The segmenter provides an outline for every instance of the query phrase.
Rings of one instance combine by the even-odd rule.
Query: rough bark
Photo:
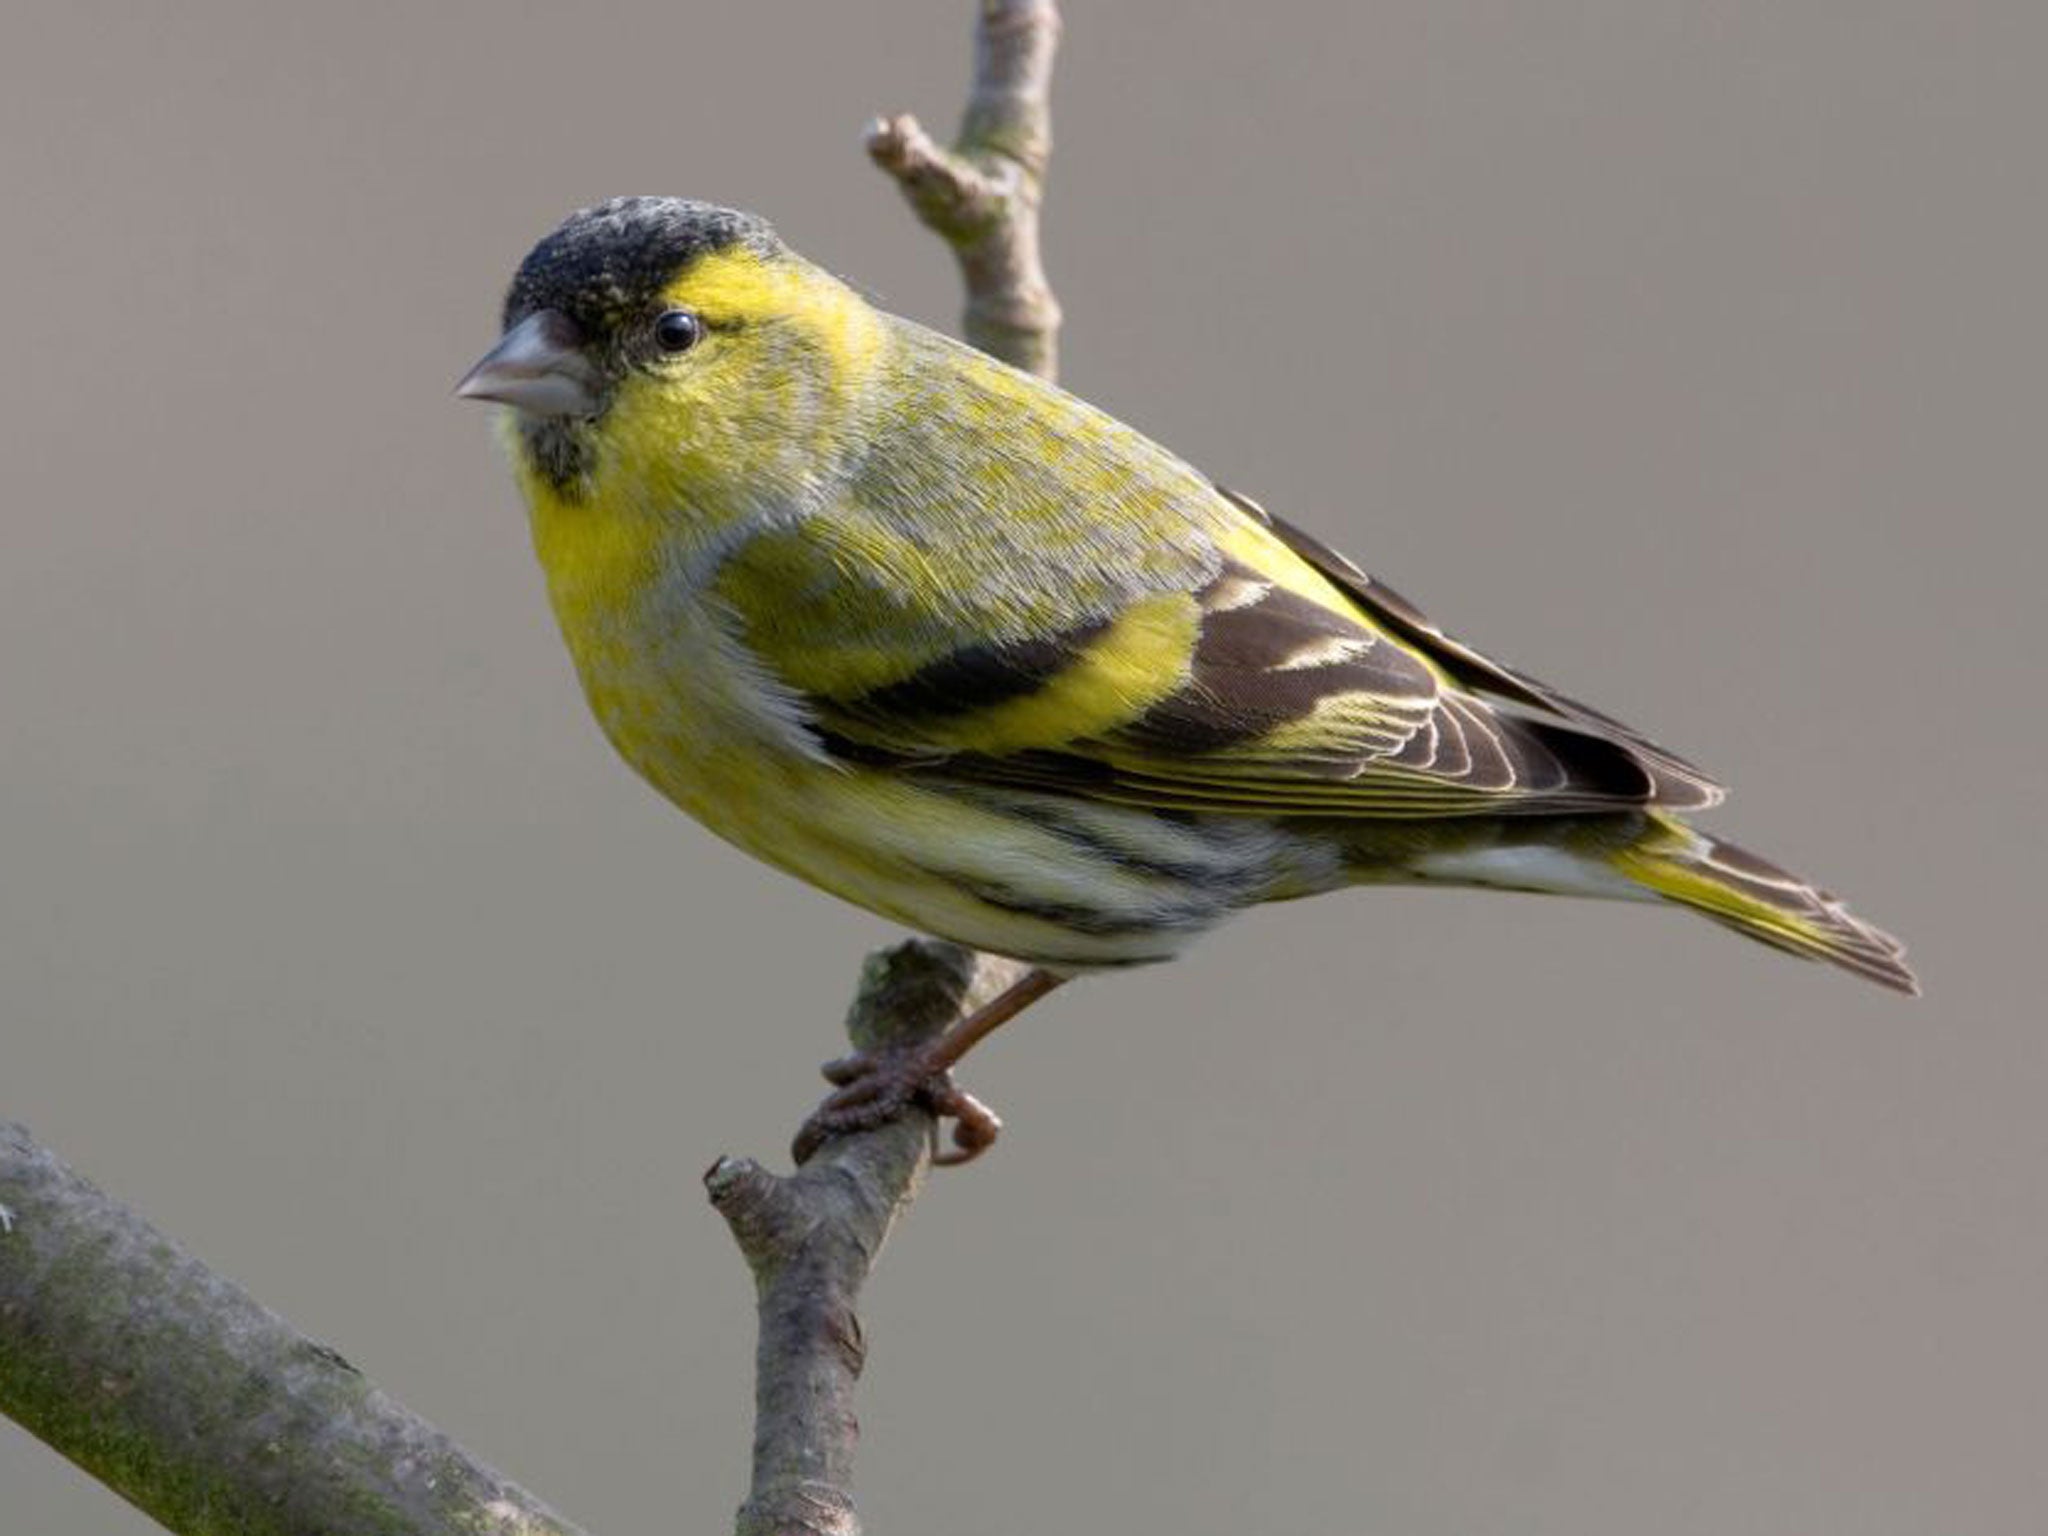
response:
[[[852,1464],[859,1431],[852,1400],[866,1348],[855,1306],[890,1229],[910,1205],[929,1160],[935,1122],[926,1110],[914,1107],[901,1118],[868,1132],[833,1140],[792,1176],[777,1176],[748,1158],[721,1157],[704,1178],[712,1203],[726,1219],[756,1281],[758,1313],[753,1488],[735,1523],[739,1536],[856,1536],[860,1528],[851,1497]],[[937,941],[915,939],[868,957],[846,1028],[857,1050],[914,1043],[939,1032],[1016,980],[1023,967]]]
[[[383,1393],[334,1350],[306,1337],[67,1167],[17,1123],[0,1126],[0,1410],[173,1531],[201,1536],[577,1536],[577,1529]]]
[[[1053,0],[981,0],[972,85],[958,138],[950,150],[938,145],[914,117],[906,113],[876,119],[868,131],[868,153],[897,182],[919,218],[945,240],[960,265],[967,296],[963,320],[966,339],[997,357],[1048,379],[1056,377],[1060,310],[1044,272],[1039,241],[1039,214],[1051,145],[1050,82],[1061,21]]]
[[[181,1536],[582,1536],[579,1529],[378,1389],[334,1349],[304,1335],[76,1173],[17,1124],[0,1120],[0,1411]],[[747,1158],[721,1158],[704,1180],[755,1275],[759,1299],[754,1489],[737,1522],[742,1536],[857,1536],[849,1483],[858,1430],[851,1399],[865,1350],[854,1305],[892,1225],[909,1205],[929,1158],[934,1123],[916,1109],[877,1130],[835,1140],[793,1176],[778,1177]],[[1010,984],[1023,967],[935,941],[917,939],[868,957],[846,1027],[856,1049],[911,1042],[939,1031]]]

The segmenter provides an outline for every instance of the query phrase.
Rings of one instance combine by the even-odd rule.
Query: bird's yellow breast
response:
[[[1001,951],[1058,953],[1077,965],[1163,958],[1173,946],[1169,935],[1076,936],[1047,920],[995,908],[929,867],[932,848],[950,849],[953,860],[1015,878],[1026,870],[1053,884],[1052,900],[1070,904],[1111,894],[1140,905],[1157,897],[1138,876],[1069,868],[1056,838],[997,808],[962,802],[896,777],[834,763],[818,749],[786,689],[762,672],[724,624],[720,607],[674,558],[674,529],[559,498],[542,485],[529,485],[533,534],[552,604],[592,710],[617,751],[643,778],[714,833],[768,863],[895,920]]]
[[[792,696],[766,676],[745,652],[703,590],[714,552],[680,537],[673,522],[597,497],[567,500],[535,477],[528,477],[527,491],[533,540],[555,614],[590,707],[613,746],[633,768],[684,809],[723,834],[752,845],[747,828],[733,826],[782,789],[777,776],[815,771],[814,748]]]

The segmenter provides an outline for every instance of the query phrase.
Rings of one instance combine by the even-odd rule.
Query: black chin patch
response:
[[[576,213],[534,247],[520,267],[505,301],[504,325],[507,330],[533,312],[547,307],[568,316],[591,338],[609,336],[622,319],[645,314],[680,271],[707,254],[743,245],[767,257],[782,249],[770,225],[752,214],[686,199],[650,197],[618,198]]]
[[[556,495],[568,501],[580,500],[585,479],[593,467],[594,455],[590,444],[588,423],[561,418],[520,417],[519,426],[522,449],[535,470],[547,483]]]

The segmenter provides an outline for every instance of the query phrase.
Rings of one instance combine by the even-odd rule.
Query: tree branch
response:
[[[866,1351],[855,1303],[890,1230],[909,1206],[929,1160],[935,1122],[922,1107],[871,1131],[833,1140],[792,1176],[776,1176],[748,1158],[721,1157],[704,1178],[712,1203],[726,1219],[757,1283],[756,1411],[752,1490],[736,1521],[737,1536],[856,1536],[860,1528],[849,1491],[858,1430],[852,1399]],[[917,938],[868,956],[846,1029],[857,1050],[912,1044],[936,1034],[1016,980],[1024,967],[938,941]]]
[[[305,1336],[73,1171],[17,1124],[0,1120],[0,1410],[170,1529],[191,1536],[582,1536],[580,1530],[374,1386],[336,1351]],[[876,1130],[834,1140],[796,1174],[779,1178],[747,1158],[721,1158],[704,1180],[757,1279],[759,1318],[753,1492],[737,1521],[741,1536],[859,1536],[849,1488],[858,1428],[851,1401],[865,1351],[854,1304],[891,1228],[910,1203],[929,1160],[933,1117],[919,1108]],[[1014,982],[1023,966],[922,938],[868,956],[846,1026],[856,1049],[911,1043],[940,1031]]]
[[[67,1167],[17,1123],[0,1124],[0,1264],[0,1410],[170,1529],[193,1536],[580,1536],[576,1528],[379,1390],[334,1350],[307,1338]]]
[[[1039,211],[1051,145],[1050,82],[1061,21],[1054,0],[980,0],[973,82],[957,143],[946,150],[908,113],[878,118],[869,127],[866,146],[874,162],[894,178],[920,219],[944,239],[958,260],[967,292],[963,324],[968,341],[1004,360],[1048,379],[1056,377],[1060,310],[1043,270],[1039,236]]]

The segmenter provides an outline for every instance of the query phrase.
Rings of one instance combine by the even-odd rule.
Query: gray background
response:
[[[1932,995],[1916,1006],[1672,914],[1475,894],[1357,894],[1253,915],[1169,969],[1071,988],[979,1055],[970,1078],[1009,1118],[999,1155],[927,1193],[873,1291],[860,1498],[875,1532],[2019,1533],[2048,1519],[2048,1039],[2037,998],[2045,738],[2041,710],[2044,10],[2023,3],[1073,4],[1059,76],[1048,260],[1068,309],[1067,382],[1344,546],[1467,636],[1651,729],[1739,786],[1716,825],[1831,882],[1910,940]],[[671,191],[747,204],[903,312],[950,325],[954,276],[857,148],[867,113],[907,105],[950,127],[964,85],[969,5],[668,4],[40,7],[11,14],[0,69],[0,841],[1,1106],[229,1274],[597,1532],[722,1529],[745,1480],[750,1291],[696,1177],[722,1149],[775,1153],[815,1094],[858,955],[890,931],[730,853],[631,780],[584,717],[483,412],[449,400],[524,249],[572,206],[622,191]],[[136,1531],[144,1521],[0,1423],[0,1531],[16,1536]]]

